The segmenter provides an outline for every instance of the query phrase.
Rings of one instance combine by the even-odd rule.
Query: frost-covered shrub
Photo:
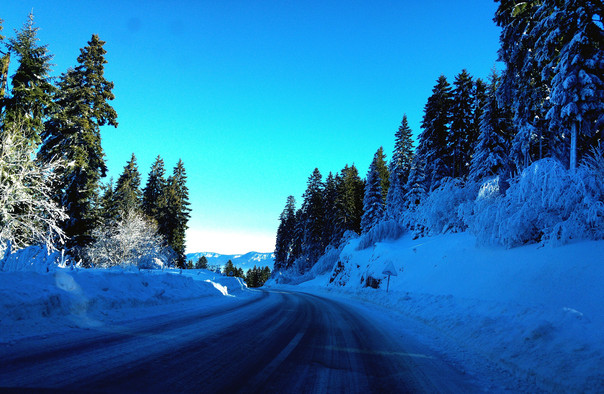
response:
[[[9,242],[14,251],[30,245],[42,245],[50,250],[54,250],[55,243],[63,241],[64,235],[58,223],[68,218],[63,209],[53,201],[51,185],[56,177],[56,170],[64,166],[62,162],[58,160],[47,163],[38,163],[34,161],[35,153],[35,147],[23,137],[23,131],[16,126],[7,126],[0,130],[0,251],[3,252]]]
[[[415,211],[414,218],[416,225],[422,228],[428,234],[434,234],[464,231],[467,227],[464,217],[464,212],[460,210],[464,203],[474,200],[477,193],[478,185],[474,183],[465,183],[459,179],[450,179],[443,179],[441,185],[436,189],[423,201],[417,207]]]
[[[4,256],[0,261],[0,271],[9,272],[27,271],[40,273],[53,272],[58,268],[65,268],[67,260],[63,253],[58,251],[51,251],[45,246],[38,246],[40,245],[26,247],[13,252],[8,244],[7,248],[4,252]]]
[[[106,268],[117,266],[135,266],[139,268],[161,268],[169,263],[168,249],[163,248],[163,238],[157,234],[157,226],[148,220],[139,212],[131,211],[123,215],[119,220],[94,230],[93,235],[95,242],[85,248],[84,253],[89,263],[95,267]]]
[[[399,223],[398,221],[392,220],[380,221],[372,228],[368,232],[361,235],[358,246],[358,250],[362,250],[375,245],[378,242],[385,240],[394,240],[399,238],[403,235],[404,231],[403,227]]]
[[[534,163],[523,171],[520,176],[512,180],[505,196],[501,195],[490,198],[478,198],[473,205],[472,214],[466,216],[469,227],[481,243],[502,245],[508,247],[513,247],[528,243],[543,241],[552,244],[562,244],[574,239],[604,239],[604,211],[602,178],[598,170],[585,165],[574,171],[568,171],[559,161],[552,159],[544,159]]]

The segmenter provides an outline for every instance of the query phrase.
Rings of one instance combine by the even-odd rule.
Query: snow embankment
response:
[[[415,239],[407,236],[362,250],[356,250],[360,240],[353,240],[344,248],[332,273],[302,284],[301,287],[325,289],[386,306],[419,323],[420,335],[432,335],[435,345],[458,358],[465,353],[464,363],[484,371],[483,362],[547,391],[604,392],[604,241],[585,241],[558,247],[531,245],[511,249],[478,247],[472,234],[462,233]],[[389,262],[394,263],[398,276],[391,276],[389,292],[386,292],[387,276],[381,273]],[[377,289],[366,287],[368,283],[379,284]]]
[[[46,265],[44,259],[40,258],[40,264],[33,264],[22,259],[21,264],[13,264],[10,271],[0,272],[0,341],[10,341],[23,336],[37,335],[67,327],[88,327],[101,320],[130,318],[159,310],[162,306],[180,304],[199,301],[206,303],[215,303],[226,297],[233,297],[246,291],[247,287],[240,278],[227,277],[205,270],[180,270],[174,269],[142,271],[117,269],[77,269],[61,268],[55,265]]]

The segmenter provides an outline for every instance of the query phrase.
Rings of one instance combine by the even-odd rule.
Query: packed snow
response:
[[[467,232],[414,239],[409,233],[395,240],[379,242],[374,246],[359,248],[364,237],[350,240],[340,249],[331,250],[317,264],[333,265],[333,269],[321,274],[311,272],[302,277],[294,276],[287,278],[287,272],[282,272],[278,282],[298,284],[295,289],[360,300],[387,308],[399,316],[400,325],[395,330],[413,329],[416,335],[446,353],[453,359],[479,374],[510,375],[519,383],[510,390],[525,390],[532,387],[547,391],[600,392],[604,390],[604,287],[604,241],[581,241],[558,247],[535,244],[510,249],[478,246],[474,236]],[[398,275],[390,277],[389,291],[385,290],[388,276],[382,273],[389,264],[394,264]],[[267,285],[271,287],[285,286],[272,279]]]

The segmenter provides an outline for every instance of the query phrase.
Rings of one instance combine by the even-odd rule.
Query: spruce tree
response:
[[[304,213],[303,240],[302,238],[303,246],[302,251],[305,261],[299,267],[303,273],[312,267],[323,253],[326,246],[324,242],[323,232],[325,216],[324,207],[324,185],[322,181],[322,176],[317,167],[308,179],[307,188],[303,196],[302,209]]]
[[[384,205],[385,205],[386,201],[387,194],[390,186],[389,175],[389,171],[388,166],[386,160],[386,156],[384,153],[383,147],[380,147],[376,153],[377,160],[376,163],[376,168],[378,172],[380,177],[381,193]]]
[[[601,1],[587,0],[544,0],[536,12],[538,23],[533,32],[536,42],[535,54],[543,79],[551,80],[551,107],[547,114],[550,130],[562,141],[570,141],[570,145],[560,144],[557,154],[558,158],[568,163],[571,169],[577,168],[578,146],[583,145],[580,140],[587,141],[596,135],[596,141],[600,138],[604,121],[604,34],[601,24],[604,12]]]
[[[199,258],[195,264],[195,269],[208,269],[208,262],[206,256],[203,255],[199,257]]]
[[[378,170],[379,150],[374,156],[374,158],[370,166],[367,177],[363,202],[363,206],[364,212],[362,217],[361,226],[362,232],[365,233],[372,229],[384,216],[384,207],[382,195],[382,184],[380,174]]]
[[[158,155],[153,165],[152,166],[147,179],[146,185],[143,191],[142,207],[143,213],[157,222],[160,220],[161,202],[161,197],[166,184],[164,162],[162,158]]]
[[[7,84],[8,76],[8,72],[10,61],[10,51],[4,51],[0,50],[0,116],[2,113],[3,106]],[[1,33],[3,29],[3,21],[0,17],[0,48],[3,46],[5,37]]]
[[[337,225],[337,235],[341,238],[346,231],[353,231],[359,235],[361,232],[361,221],[363,214],[363,202],[365,186],[364,182],[360,177],[357,169],[353,163],[352,167],[347,165],[342,169],[340,178],[337,187],[337,199],[336,203],[337,209],[336,223]]]
[[[510,170],[510,166],[508,154],[511,137],[511,115],[506,107],[501,108],[496,96],[499,83],[499,77],[494,69],[491,77],[491,81],[487,91],[487,99],[483,108],[482,115],[480,121],[479,136],[471,165],[469,179],[473,181],[479,181],[484,178],[490,176],[507,174]]]
[[[336,244],[339,240],[338,228],[336,219],[337,215],[337,185],[339,181],[339,174],[334,175],[330,172],[325,181],[324,188],[324,213],[325,217],[323,235],[323,244],[325,245]]]
[[[43,162],[49,162],[56,156],[71,164],[58,173],[58,181],[55,185],[55,198],[66,210],[69,218],[63,225],[63,230],[69,238],[68,247],[75,248],[72,252],[91,242],[91,231],[98,221],[98,213],[93,205],[97,198],[100,179],[105,176],[107,170],[101,145],[100,127],[106,125],[117,127],[117,114],[108,102],[114,99],[113,84],[104,78],[105,53],[104,44],[97,35],[93,35],[87,46],[80,50],[80,55],[77,60],[79,64],[62,75],[59,82],[59,90],[55,98],[55,110],[46,125],[42,134],[43,142],[37,157]]]
[[[390,185],[387,196],[386,207],[387,218],[392,219],[398,219],[403,212],[406,190],[406,184],[410,173],[413,156],[413,148],[412,131],[408,124],[406,113],[395,135],[395,142],[392,157],[390,164]]]
[[[450,121],[450,129],[446,136],[447,144],[447,148],[449,155],[447,162],[452,177],[465,177],[468,173],[472,149],[476,139],[475,130],[473,123],[473,110],[475,97],[473,93],[474,85],[472,78],[468,72],[464,69],[461,73],[456,76],[451,98]]]
[[[170,247],[177,253],[178,257],[177,264],[182,267],[186,263],[185,250],[185,237],[190,215],[188,187],[186,185],[187,176],[182,160],[179,160],[171,175],[168,179],[161,198],[161,219],[158,224],[159,228],[159,232],[164,238]]]
[[[141,210],[141,206],[142,194],[140,188],[141,181],[135,156],[133,152],[130,161],[127,162],[122,173],[118,179],[113,196],[115,202],[114,207],[117,211],[117,215],[122,215],[128,212],[134,211],[137,212]]]
[[[9,40],[8,49],[15,54],[19,61],[19,65],[15,73],[12,77],[11,98],[3,99],[4,93],[0,97],[0,112],[5,107],[4,123],[18,125],[17,127],[27,133],[24,137],[35,146],[41,141],[40,135],[44,127],[44,122],[53,105],[53,96],[56,90],[49,75],[53,56],[49,53],[46,45],[38,45],[37,33],[39,29],[35,27],[33,13],[30,13],[27,21],[21,30],[16,33],[16,37]],[[7,68],[9,58],[5,59]]]
[[[295,199],[292,195],[288,196],[286,205],[279,218],[280,224],[277,233],[275,251],[274,266],[276,270],[287,268],[287,264],[289,260],[292,250],[295,227]]]
[[[451,175],[451,171],[447,166],[447,160],[450,156],[447,146],[447,135],[449,131],[451,108],[451,88],[444,75],[441,75],[438,79],[426,104],[424,108],[424,114],[421,125],[422,129],[419,139],[420,140],[417,153],[418,157],[417,164],[421,163],[426,166],[422,169],[425,176],[425,190],[431,191],[438,187],[443,178]]]

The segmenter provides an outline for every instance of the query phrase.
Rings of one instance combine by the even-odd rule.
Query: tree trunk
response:
[[[578,132],[577,127],[578,129],[578,122],[576,121],[572,123],[571,128],[571,135],[570,158],[570,170],[575,170],[576,168],[577,144]]]

